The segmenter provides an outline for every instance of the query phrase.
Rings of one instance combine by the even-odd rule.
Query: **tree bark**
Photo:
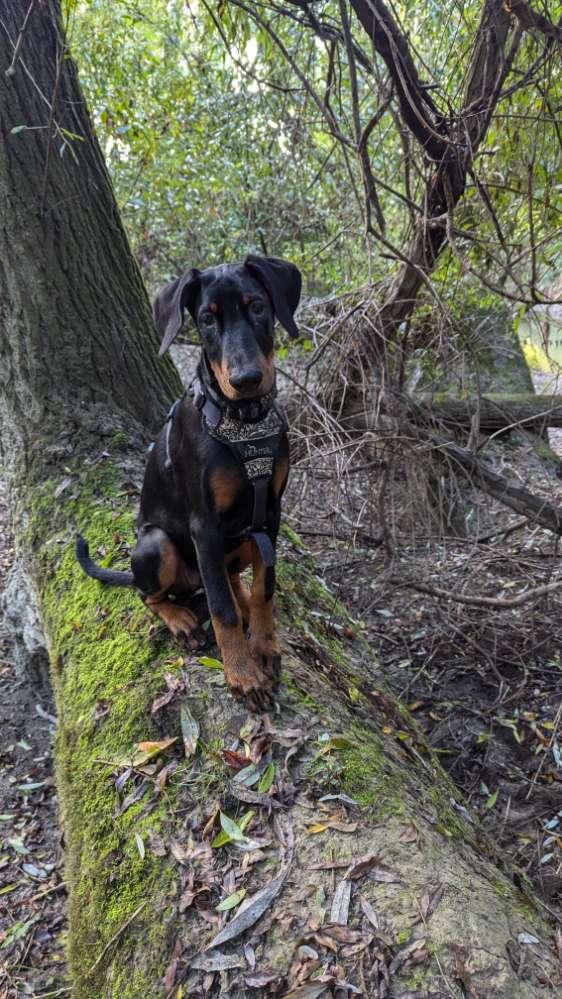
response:
[[[157,360],[156,339],[149,303],[112,195],[111,185],[56,14],[57,3],[35,3],[28,18],[17,62],[11,64],[29,4],[26,0],[8,0],[3,4],[0,38],[0,303],[3,336],[0,340],[0,380],[4,434],[3,459],[9,466],[16,457],[24,460],[26,475],[36,460],[41,461],[47,447],[72,448],[74,435],[82,429],[107,435],[131,423],[154,430],[180,386],[171,361]]]
[[[214,661],[185,660],[133,593],[102,588],[80,572],[73,552],[76,527],[86,530],[94,551],[105,546],[117,557],[131,539],[134,484],[139,481],[142,443],[179,387],[171,363],[158,361],[146,297],[124,235],[71,63],[66,57],[55,4],[33,7],[14,74],[4,83],[28,3],[6,0],[1,18],[0,66],[3,149],[0,165],[1,229],[0,302],[4,324],[1,394],[18,554],[25,563],[47,635],[58,716],[56,767],[65,839],[69,908],[69,954],[73,999],[154,999],[165,996],[287,994],[292,985],[306,983],[304,995],[333,994],[347,980],[366,995],[426,996],[547,997],[557,985],[551,934],[531,894],[523,895],[464,806],[406,710],[385,691],[374,655],[343,608],[318,580],[313,562],[288,532],[282,566],[279,610],[286,669],[278,714],[254,720],[241,716]],[[219,808],[232,819],[253,810],[244,838],[210,846],[220,827]],[[259,773],[259,784],[232,779],[249,752]],[[245,890],[250,906],[217,913],[217,902]],[[56,147],[67,126],[80,137],[61,157]],[[139,758],[139,742],[171,740],[169,747],[152,745],[153,759]],[[42,126],[36,131],[12,132],[21,124]]]
[[[428,182],[423,202],[424,214],[389,290],[379,318],[381,350],[386,339],[394,339],[396,327],[411,315],[419,289],[431,272],[440,253],[447,243],[454,210],[464,192],[468,170],[485,135],[504,81],[510,70],[517,46],[513,45],[508,57],[506,46],[510,27],[511,15],[502,0],[485,0],[480,24],[474,46],[462,108],[456,121],[446,127],[420,81],[406,41],[382,0],[350,0],[358,18],[372,40],[375,48],[385,61],[398,92],[403,120],[436,166]]]

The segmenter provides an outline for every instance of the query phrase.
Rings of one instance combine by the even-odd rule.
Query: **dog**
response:
[[[154,319],[161,338],[160,355],[166,352],[183,326],[186,308],[200,334],[201,354],[194,383],[174,405],[147,461],[137,521],[137,543],[131,558],[131,572],[102,569],[90,559],[87,543],[79,534],[76,546],[77,559],[85,573],[105,584],[137,587],[146,605],[165,622],[171,633],[193,650],[200,646],[202,612],[197,612],[195,596],[204,591],[227,682],[233,694],[255,712],[269,706],[279,683],[281,656],[274,625],[275,553],[283,495],[290,471],[286,420],[276,400],[274,352],[274,326],[276,318],[292,338],[299,335],[294,316],[301,294],[301,274],[295,265],[279,258],[250,256],[241,264],[227,264],[202,270],[190,269],[163,288],[154,302]],[[252,565],[251,590],[240,578],[241,571]]]

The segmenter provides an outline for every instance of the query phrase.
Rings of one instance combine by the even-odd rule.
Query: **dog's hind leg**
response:
[[[141,590],[146,605],[162,619],[174,636],[184,643],[192,650],[199,648],[206,639],[199,630],[199,621],[193,610],[169,599],[170,594],[181,592],[193,592],[201,585],[198,571],[188,566],[175,545],[163,530],[153,525],[145,525],[140,532],[137,545],[132,555],[131,562],[134,578],[134,585]]]
[[[250,607],[249,642],[252,653],[261,663],[264,673],[271,680],[274,690],[278,686],[281,667],[281,655],[275,632],[274,615],[275,570],[273,566],[266,566],[256,543],[252,541],[252,558],[253,578],[250,597]]]

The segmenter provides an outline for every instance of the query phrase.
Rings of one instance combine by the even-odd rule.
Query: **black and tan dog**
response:
[[[79,536],[76,557],[87,574],[107,584],[137,586],[148,606],[165,622],[171,632],[191,648],[198,647],[200,621],[188,599],[204,589],[228,684],[253,710],[266,706],[278,683],[281,660],[272,617],[275,583],[274,554],[280,518],[280,502],[288,479],[289,455],[285,419],[275,401],[274,324],[276,317],[292,337],[299,335],[293,316],[300,298],[301,276],[294,264],[274,258],[248,256],[244,263],[187,272],[161,290],[154,304],[155,321],[162,338],[160,354],[165,353],[181,329],[187,308],[198,329],[202,349],[197,375],[189,391],[174,405],[149,457],[143,483],[137,527],[137,545],[132,555],[131,572],[117,572],[99,567],[90,559],[86,542]],[[251,564],[254,573],[250,591],[240,579],[240,573]]]

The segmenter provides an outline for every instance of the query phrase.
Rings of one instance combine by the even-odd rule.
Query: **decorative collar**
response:
[[[277,390],[275,382],[269,392],[264,395],[252,398],[237,400],[228,399],[221,391],[208,363],[205,353],[202,351],[200,360],[196,371],[196,375],[191,384],[190,389],[194,404],[199,409],[205,408],[205,415],[207,419],[211,416],[211,422],[218,424],[223,418],[243,424],[260,422],[266,417],[274,405],[277,394]],[[216,411],[213,415],[212,410]]]

